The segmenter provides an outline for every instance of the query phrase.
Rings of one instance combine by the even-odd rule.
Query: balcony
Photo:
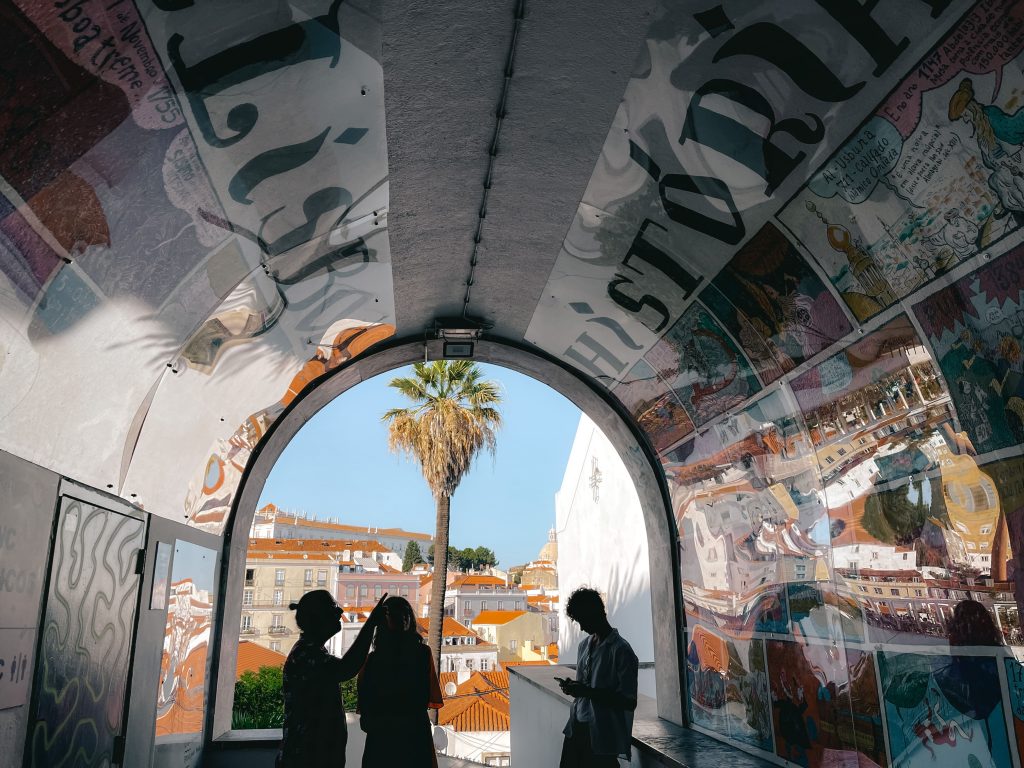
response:
[[[285,636],[289,635],[293,632],[290,628],[283,626],[272,626],[268,629],[268,633],[275,636]]]
[[[240,636],[246,638],[258,636],[260,634],[259,630],[254,627],[242,627],[240,630]]]

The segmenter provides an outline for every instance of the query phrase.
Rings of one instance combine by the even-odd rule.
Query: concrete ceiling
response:
[[[399,335],[414,333],[432,324],[434,317],[461,315],[497,111],[518,3],[514,0],[446,3],[405,0],[385,4],[383,24],[383,61],[390,186],[389,229]],[[643,52],[643,42],[654,3],[608,0],[584,4],[525,2],[515,53],[515,61],[483,229],[468,314],[493,322],[496,334],[521,339],[587,184],[634,66]]]

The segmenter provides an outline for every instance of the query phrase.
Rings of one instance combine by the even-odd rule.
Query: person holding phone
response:
[[[395,596],[383,603],[383,620],[376,626],[373,648],[360,675],[358,685],[360,725],[366,736],[362,766],[366,768],[437,768],[436,753],[431,734],[431,726],[427,714],[429,708],[440,709],[443,702],[432,654],[419,633],[413,608],[406,599]]]
[[[562,692],[574,698],[566,728],[559,768],[617,768],[619,757],[630,760],[633,713],[637,705],[638,660],[629,643],[609,624],[602,598],[596,590],[582,587],[572,593],[566,605],[566,613],[587,635],[578,646],[576,680],[557,678]]]
[[[277,757],[276,768],[344,768],[347,731],[344,707],[339,684],[356,676],[366,660],[374,630],[382,620],[386,592],[373,610],[348,651],[341,658],[331,655],[325,646],[328,639],[340,631],[343,612],[328,590],[309,591],[296,603],[290,604],[289,608],[296,611],[296,621],[301,634],[288,656],[283,669],[284,720],[282,744]]]

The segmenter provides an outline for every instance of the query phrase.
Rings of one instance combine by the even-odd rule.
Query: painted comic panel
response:
[[[998,658],[992,656],[930,655],[879,651],[878,658],[892,764],[908,768],[942,765],[969,766],[973,768],[1009,768],[1012,764],[1004,717],[1002,693],[997,666]]]
[[[759,639],[745,640],[718,633],[696,624],[692,629],[687,650],[687,673],[691,719],[696,724],[739,742],[767,751],[773,748],[767,672],[764,656],[764,641]]]
[[[856,650],[845,650],[832,644],[809,644],[770,639],[767,644],[767,660],[776,755],[792,763],[810,768],[841,766],[868,768],[883,768],[888,766],[874,666],[870,654]]]
[[[673,446],[694,430],[691,418],[679,401],[674,391],[670,389],[647,362],[640,360],[630,371],[624,380],[612,390],[626,407],[649,437],[656,451],[661,452]]]
[[[779,219],[814,256],[857,318],[865,321],[981,251],[1000,250],[998,243],[1024,225],[1024,113],[1019,102],[1024,83],[1024,1],[981,0],[909,74],[779,215]]]
[[[1007,658],[1003,660],[1007,680],[1011,734],[1016,744],[1018,756],[1024,749],[1024,664],[1015,658]]]
[[[727,334],[702,307],[692,305],[647,354],[645,360],[672,389],[698,426],[742,402],[758,391],[760,387],[747,361]]]
[[[852,331],[852,327],[836,300],[795,248],[775,226],[768,224],[749,240],[700,295],[701,301],[713,312],[746,352],[764,383],[771,383]]]
[[[951,391],[960,421],[977,454],[1024,443],[1024,257],[1024,247],[1018,247],[1002,257],[935,293],[915,306],[914,310],[930,343]]]

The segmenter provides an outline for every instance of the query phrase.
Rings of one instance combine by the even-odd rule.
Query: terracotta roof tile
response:
[[[491,610],[487,611],[482,611],[473,621],[474,625],[484,624],[487,625],[503,625],[525,614],[525,611],[506,611]]]
[[[241,677],[247,671],[257,672],[262,666],[283,667],[286,658],[283,654],[270,650],[250,641],[243,640],[238,643],[238,652],[236,668],[236,679]]]
[[[471,630],[453,618],[446,616],[443,618],[442,631],[442,636],[447,637],[462,636],[477,637],[476,633]],[[429,619],[426,617],[417,617],[417,623],[421,634],[425,636],[429,628]]]

